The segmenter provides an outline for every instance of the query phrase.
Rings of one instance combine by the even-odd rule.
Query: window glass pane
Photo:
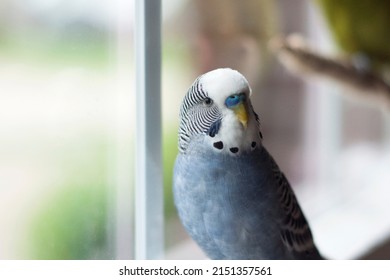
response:
[[[18,1],[1,1],[0,18],[0,142],[0,255],[1,259],[108,259],[116,257],[116,242],[122,238],[116,227],[127,234],[127,243],[131,243],[131,213],[132,155],[133,99],[131,95],[133,82],[131,61],[132,51],[132,39],[128,21],[132,18],[131,2],[127,20],[115,15],[118,1],[44,1],[40,0]],[[121,194],[123,199],[114,204],[116,194]],[[128,217],[120,223],[115,218],[124,216]],[[127,250],[127,255],[131,254],[129,246],[121,246]]]
[[[270,1],[248,0],[244,1],[226,0],[190,0],[186,1],[162,1],[165,10],[163,62],[164,156],[166,201],[166,220],[167,258],[206,258],[181,227],[171,200],[171,170],[175,156],[179,105],[187,89],[198,75],[210,70],[221,67],[235,68],[246,76],[253,89],[253,105],[260,117],[264,139],[264,144],[276,160],[296,192],[302,207],[310,222],[319,247],[324,254],[336,258],[359,257],[388,238],[390,225],[382,225],[390,209],[384,201],[390,199],[388,170],[389,154],[389,118],[376,107],[346,98],[345,88],[327,79],[314,79],[308,74],[292,75],[270,52],[267,46],[270,38],[277,34],[299,33],[309,40],[316,52],[324,52],[333,57],[339,57],[344,52],[334,42],[332,31],[326,23],[325,14],[313,1],[287,0]],[[356,238],[355,242],[350,238],[352,234]],[[368,203],[371,210],[367,212]]]
[[[200,250],[187,236],[178,220],[172,199],[172,170],[177,151],[177,135],[179,107],[187,90],[198,75],[219,67],[230,67],[238,70],[246,76],[251,84],[254,93],[253,97],[256,103],[257,111],[261,113],[264,129],[267,133],[268,143],[283,147],[282,142],[272,141],[274,133],[281,132],[280,128],[272,126],[272,122],[267,122],[266,113],[270,114],[269,119],[275,118],[274,124],[288,127],[290,123],[283,124],[283,119],[294,123],[294,118],[282,115],[278,118],[274,117],[269,104],[262,106],[262,98],[268,97],[274,105],[281,99],[281,89],[277,89],[272,92],[268,89],[274,86],[273,80],[265,79],[271,72],[271,58],[267,50],[267,41],[278,29],[276,19],[276,7],[272,1],[214,1],[196,1],[163,1],[164,17],[163,28],[163,89],[164,145],[164,179],[166,194],[165,202],[167,258],[178,258],[191,259],[206,258]],[[299,114],[293,106],[299,106],[299,101],[295,101],[287,112]],[[296,139],[300,133],[292,128],[284,133],[292,132],[291,138]],[[292,153],[286,153],[285,157],[290,158]],[[287,149],[279,152],[284,153]]]
[[[46,0],[13,1],[3,0],[0,4],[0,226],[0,259],[128,259],[134,257],[134,213],[133,209],[135,100],[133,51],[134,1]],[[189,86],[198,75],[219,67],[235,68],[246,76],[253,89],[253,104],[260,117],[265,145],[289,179],[310,222],[319,247],[331,257],[341,258],[361,255],[388,238],[390,225],[386,223],[389,210],[389,118],[378,109],[342,98],[344,88],[326,81],[297,78],[285,69],[268,50],[268,40],[276,34],[299,32],[313,41],[313,46],[340,55],[320,9],[307,1],[270,0],[163,0],[163,38],[162,97],[165,239],[166,257],[177,259],[200,259],[206,257],[184,231],[177,216],[172,194],[172,172],[177,150],[178,113],[181,101]]]

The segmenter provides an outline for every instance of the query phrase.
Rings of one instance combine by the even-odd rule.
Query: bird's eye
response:
[[[212,104],[212,99],[211,99],[207,97],[206,97],[203,102],[204,104],[209,106],[210,105]]]

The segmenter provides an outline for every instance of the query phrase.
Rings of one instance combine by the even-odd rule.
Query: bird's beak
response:
[[[241,102],[233,109],[238,119],[245,129],[247,128],[248,118],[248,116],[245,104],[244,102]]]

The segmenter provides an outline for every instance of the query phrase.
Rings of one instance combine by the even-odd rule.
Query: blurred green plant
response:
[[[61,259],[65,260],[76,259],[106,259],[111,257],[107,249],[107,203],[105,186],[101,184],[93,186],[87,186],[74,184],[70,184],[65,186],[58,192],[51,196],[41,209],[32,226],[32,259]]]
[[[107,181],[107,158],[108,142],[105,134],[83,131],[85,132],[70,138],[58,149],[47,149],[53,158],[51,162],[55,165],[57,169],[62,171],[59,177],[52,183],[51,190],[47,192],[36,210],[32,213],[28,235],[29,241],[27,250],[31,259],[104,259],[113,258],[108,246],[108,239],[109,213]]]
[[[361,53],[368,56],[375,64],[380,65],[390,63],[390,9],[390,2],[379,0],[316,0],[322,9],[324,13],[335,39],[341,48],[346,52],[350,54]]]
[[[100,68],[105,67],[109,64],[110,54],[110,47],[108,34],[97,37],[70,36],[66,34],[54,36],[43,32],[33,32],[35,33],[12,34],[1,34],[0,41],[0,57],[16,59],[25,63],[43,64],[62,67],[68,65],[80,65],[95,68]]]
[[[164,171],[163,175],[164,183],[164,206],[165,218],[169,219],[176,216],[176,210],[174,205],[172,188],[173,178],[173,171],[175,159],[178,151],[177,146],[177,128],[172,126],[168,126],[164,131],[163,138],[163,165]]]

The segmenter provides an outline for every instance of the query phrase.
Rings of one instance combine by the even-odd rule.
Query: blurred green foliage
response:
[[[36,32],[37,33],[9,34],[10,33],[1,34],[0,41],[0,55],[6,58],[16,59],[24,63],[32,63],[40,65],[45,64],[52,67],[57,66],[62,67],[72,65],[77,65],[97,68],[108,67],[110,56],[110,46],[108,42],[108,35],[91,38],[79,36],[59,36],[61,35],[54,36],[49,34]]]
[[[336,41],[343,50],[349,54],[362,53],[367,56],[375,63],[379,65],[383,63],[390,64],[390,1],[376,0],[316,0],[319,4],[323,11]]]
[[[107,157],[108,145],[106,136],[100,133],[84,132],[83,134],[68,140],[66,145],[61,146],[60,150],[52,150],[53,158],[53,165],[62,170],[62,174],[45,195],[37,210],[32,215],[29,232],[29,254],[31,259],[111,259],[113,255],[108,246],[109,206],[107,179]]]
[[[61,259],[65,260],[76,259],[107,259],[111,257],[107,247],[107,203],[105,186],[101,184],[93,186],[77,185],[69,184],[60,189],[58,193],[49,198],[43,206],[32,226],[32,259]]]
[[[172,126],[168,126],[164,131],[163,136],[163,165],[164,171],[163,175],[164,183],[164,206],[165,218],[169,219],[176,215],[176,211],[173,200],[172,183],[173,175],[173,171],[175,159],[178,152],[177,143],[177,128]]]

